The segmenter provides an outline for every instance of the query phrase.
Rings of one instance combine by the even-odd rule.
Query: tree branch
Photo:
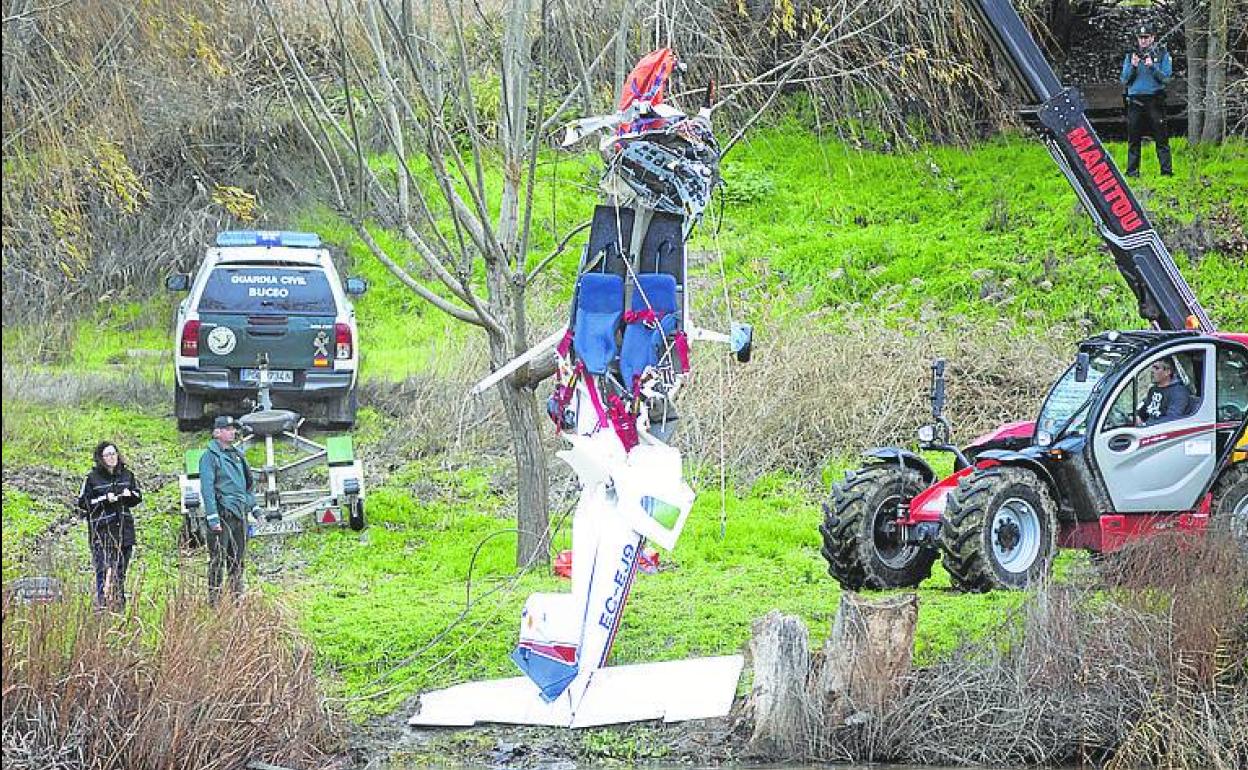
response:
[[[397,264],[374,239],[362,222],[353,222],[357,234],[365,243],[373,255],[394,275],[406,286],[423,299],[454,318],[481,327],[486,327],[485,320],[473,312],[455,305],[434,292],[411,276],[403,267]]]
[[[551,253],[545,257],[530,271],[526,277],[526,282],[531,283],[536,276],[543,270],[559,255],[565,250],[567,245],[576,234],[583,231],[592,225],[592,219],[584,222],[578,225],[570,231]]]

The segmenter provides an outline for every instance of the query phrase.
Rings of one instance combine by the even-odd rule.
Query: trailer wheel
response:
[[[204,539],[202,534],[197,526],[193,524],[189,516],[183,515],[178,540],[179,546],[184,549],[198,549],[204,545]]]
[[[363,500],[357,498],[351,508],[348,521],[349,528],[354,531],[362,531],[366,526],[365,512]]]
[[[880,464],[846,473],[844,481],[833,485],[832,496],[824,506],[824,519],[820,527],[823,542],[822,553],[828,564],[828,572],[844,589],[851,590],[916,586],[929,576],[937,554],[934,549],[903,543],[894,523],[899,502],[912,498],[925,488],[921,475],[915,470]]]
[[[1045,575],[1056,552],[1056,505],[1046,483],[1031,471],[1016,467],[996,466],[976,471],[961,481],[957,489],[948,496],[941,532],[942,561],[956,589],[980,592],[998,589],[1020,589]]]
[[[1232,535],[1248,550],[1248,463],[1242,462],[1225,468],[1212,489],[1212,506],[1211,511],[1214,523],[1222,527],[1227,527]]]

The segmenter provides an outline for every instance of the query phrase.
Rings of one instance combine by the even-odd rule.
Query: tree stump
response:
[[[904,678],[910,673],[918,608],[918,596],[910,593],[870,600],[847,590],[842,597],[828,640],[816,661],[816,670],[811,677],[813,702],[819,704],[820,720],[824,726],[840,724],[850,717],[877,717],[883,714],[887,705],[902,693]]]
[[[772,759],[789,759],[805,755],[811,720],[806,698],[807,680],[811,663],[807,629],[800,618],[786,615],[774,610],[753,623],[750,645],[750,658],[753,670],[752,690],[746,705],[746,719],[752,722],[752,731],[744,751],[749,756]]]
[[[753,624],[749,653],[755,679],[743,715],[752,730],[745,748],[745,756],[775,760],[800,760],[816,754],[830,729],[850,721],[857,722],[882,716],[891,702],[902,693],[906,676],[910,673],[918,607],[917,595],[910,593],[870,600],[848,591],[844,592],[825,648],[813,655],[809,651],[808,632],[802,620],[773,611]]]

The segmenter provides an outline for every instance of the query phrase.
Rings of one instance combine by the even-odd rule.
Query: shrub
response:
[[[293,626],[278,606],[254,593],[214,610],[203,601],[204,591],[184,576],[162,590],[138,587],[125,615],[94,613],[87,594],[51,604],[24,606],[7,594],[3,606],[3,749],[6,767],[139,768],[234,768],[254,759],[301,767],[324,767],[326,753],[339,750],[339,742],[314,680],[312,651],[292,630]]]
[[[999,766],[1093,764],[1110,767],[1235,768],[1248,765],[1248,555],[1226,540],[1159,535],[1114,557],[1100,575],[1088,570],[1074,576],[1070,583],[1045,585],[1032,592],[1016,617],[987,638],[964,646],[936,665],[912,673],[908,692],[885,718],[874,722],[829,727],[814,752],[824,758]],[[1106,589],[1100,577],[1111,578]]]

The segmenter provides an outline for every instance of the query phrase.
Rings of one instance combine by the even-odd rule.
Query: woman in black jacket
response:
[[[111,598],[114,607],[124,608],[126,600],[124,588],[125,577],[135,541],[134,519],[130,509],[139,504],[142,499],[140,488],[134,475],[126,466],[114,442],[102,441],[96,447],[93,454],[95,465],[86,478],[77,503],[88,523],[89,537],[96,578],[96,607],[104,608]]]

